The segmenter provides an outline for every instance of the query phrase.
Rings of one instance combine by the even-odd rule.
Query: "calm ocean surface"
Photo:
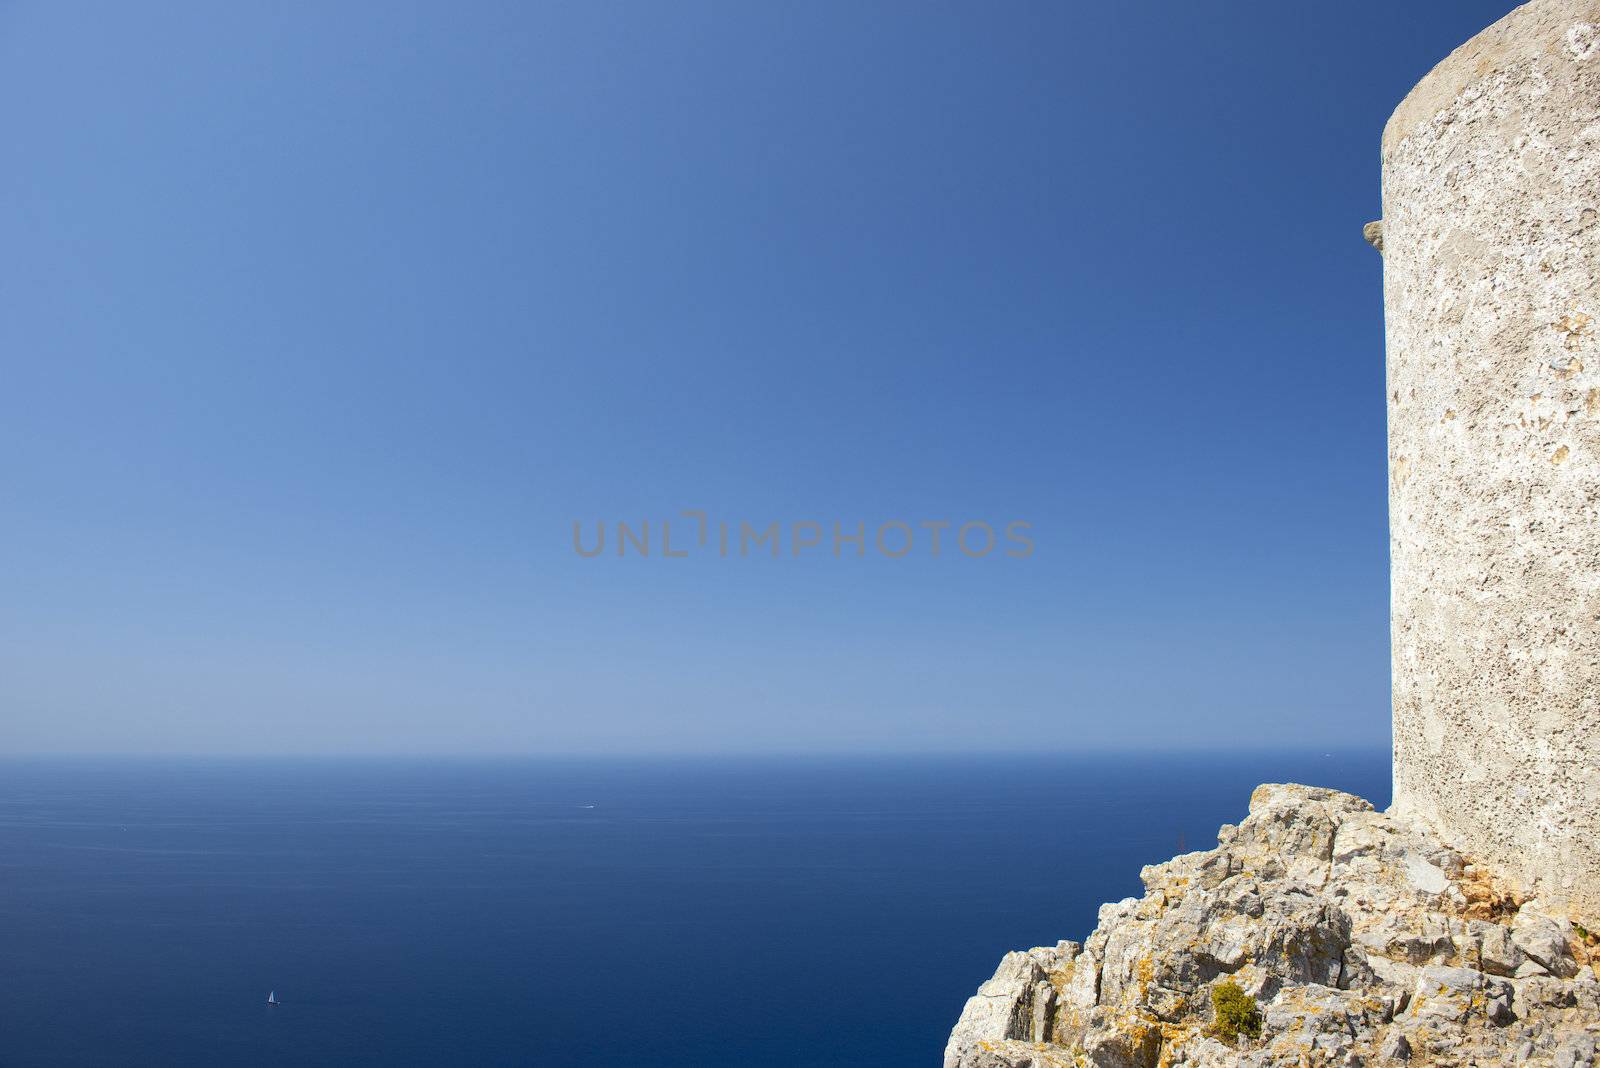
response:
[[[1302,781],[1354,790],[1381,807],[1389,802],[1388,752],[1228,756],[490,761],[8,761],[0,770],[0,1064],[388,1064],[722,1066],[934,1066],[963,1003],[1007,950],[1086,935],[1100,903],[1139,892],[1138,867],[1214,843],[1217,826],[1243,818],[1250,790],[1261,781]]]

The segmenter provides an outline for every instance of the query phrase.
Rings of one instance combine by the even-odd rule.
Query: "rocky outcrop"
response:
[[[1232,1068],[1293,1068],[1397,1064],[1455,1066],[1522,1064],[1575,1068],[1594,1065],[1600,1032],[1600,942],[1538,900],[1521,901],[1423,828],[1407,826],[1350,794],[1296,785],[1266,785],[1256,789],[1245,821],[1221,828],[1218,846],[1142,870],[1146,895],[1101,907],[1098,926],[1086,941],[1011,953],[966,1006],[945,1050],[945,1068]],[[1260,1037],[1227,1042],[1214,1033],[1211,991],[1223,982],[1235,983],[1260,1006]]]

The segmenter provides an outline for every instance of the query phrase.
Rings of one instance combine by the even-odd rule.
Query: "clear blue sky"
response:
[[[929,4],[918,3],[0,4],[0,751],[427,752],[972,749],[1387,743],[1387,554],[1380,262],[1359,231],[1379,210],[1378,136],[1391,109],[1434,61],[1510,8],[1509,3]],[[1030,521],[1035,555],[751,559],[578,557],[571,523],[661,520],[693,507],[733,522]]]

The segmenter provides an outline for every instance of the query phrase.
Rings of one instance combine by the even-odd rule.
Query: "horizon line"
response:
[[[1332,756],[1392,751],[1389,744],[1286,743],[1251,745],[1143,746],[1093,746],[1041,749],[902,749],[876,748],[645,750],[460,750],[438,751],[396,750],[351,750],[251,752],[224,750],[144,750],[132,751],[52,750],[0,752],[0,761],[70,759],[101,760],[412,760],[513,762],[523,760],[755,759],[898,758],[1041,758],[1084,756],[1198,756],[1295,754]]]

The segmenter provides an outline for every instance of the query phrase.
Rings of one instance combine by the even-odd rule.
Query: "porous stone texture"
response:
[[[1145,896],[1101,907],[1098,927],[1086,940],[1009,954],[967,1005],[948,1042],[944,1068],[1294,1068],[1404,1064],[1480,1068],[1491,1065],[1592,1066],[1600,1030],[1600,943],[1542,902],[1520,898],[1425,828],[1411,826],[1348,794],[1292,784],[1258,787],[1242,824],[1221,828],[1218,847],[1143,869]],[[1259,1003],[1261,1035],[1232,1045],[1213,1033],[1211,992],[1222,982],[1234,982]]]
[[[1443,839],[1553,908],[1600,927],[1600,354],[1594,329],[1600,312],[1600,0],[1536,0],[1517,9],[1449,56],[1413,90],[1388,123],[1382,140],[1384,292],[1387,325],[1395,812],[1433,827]]]

